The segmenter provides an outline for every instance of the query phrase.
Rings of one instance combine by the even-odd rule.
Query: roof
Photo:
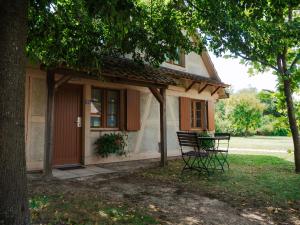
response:
[[[103,61],[103,66],[101,70],[101,75],[111,78],[112,77],[131,80],[136,81],[140,81],[149,83],[153,84],[172,85],[176,85],[178,81],[171,76],[162,73],[162,72],[159,68],[155,68],[149,65],[145,64],[141,64],[129,59],[124,58],[110,57],[105,57]]]
[[[219,80],[205,77],[190,73],[163,67],[156,68],[151,66],[147,64],[140,64],[129,59],[125,58],[109,57],[105,57],[103,61],[103,66],[101,72],[102,75],[110,78],[112,77],[131,80],[147,82],[148,83],[168,85],[178,85],[178,79],[183,79],[181,78],[187,79],[198,82],[205,82],[211,84],[225,87],[229,85],[223,83]]]
[[[165,75],[167,76],[171,76],[178,79],[183,78],[198,82],[205,82],[213,85],[217,85],[227,87],[228,85],[220,81],[210,78],[194,74],[186,72],[176,70],[163,67],[160,67],[160,71]]]
[[[165,86],[172,85],[176,86],[181,84],[180,79],[187,79],[199,83],[203,82],[209,85],[224,87],[230,86],[220,81],[218,77],[209,78],[207,77],[172,69],[164,67],[160,67],[156,68],[148,64],[144,64],[136,62],[130,59],[117,57],[104,57],[102,67],[100,73],[100,78],[108,79],[113,82],[122,82],[133,83],[137,85],[139,84],[143,86]],[[64,67],[59,67],[54,69],[55,73],[67,75],[72,76],[84,77],[92,79],[99,79],[99,71],[94,73],[88,70],[80,69],[82,70],[76,70]],[[45,69],[42,64],[40,69]]]

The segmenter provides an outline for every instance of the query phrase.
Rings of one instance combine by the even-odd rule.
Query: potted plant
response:
[[[126,157],[126,152],[125,147],[126,149],[128,136],[126,133],[108,133],[110,134],[105,134],[98,138],[94,144],[95,146],[95,152],[102,157],[107,157],[112,154],[115,154],[120,156],[125,155]]]

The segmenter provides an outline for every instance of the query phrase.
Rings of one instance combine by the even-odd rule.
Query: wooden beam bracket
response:
[[[72,77],[71,75],[65,75],[67,76],[62,76],[59,80],[55,81],[55,89],[56,89],[65,83],[69,81]]]
[[[212,84],[205,84],[198,92],[199,94],[203,92],[207,87],[211,85]]]
[[[159,91],[155,88],[153,87],[149,87],[150,90],[155,97],[159,103],[163,103],[164,101],[163,97]]]
[[[221,87],[222,86],[219,86],[215,88],[215,89],[211,94],[212,97]]]
[[[187,92],[198,82],[194,81],[186,88],[185,92]]]

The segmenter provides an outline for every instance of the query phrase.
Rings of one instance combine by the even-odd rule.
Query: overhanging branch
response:
[[[289,68],[289,71],[291,71],[296,64],[297,64],[300,59],[300,53],[298,53],[292,62]]]
[[[236,52],[234,52],[234,54],[246,60],[254,62],[254,61],[258,62],[263,65],[271,68],[278,72],[281,72],[276,67],[262,60],[259,60],[252,57],[248,57]]]

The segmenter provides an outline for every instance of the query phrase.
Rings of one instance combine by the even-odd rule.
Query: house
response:
[[[52,82],[53,92],[51,98],[51,79],[48,73],[39,67],[29,66],[26,72],[26,128],[26,158],[28,170],[41,170],[47,161],[51,167],[79,164],[87,165],[125,160],[133,160],[160,157],[164,160],[168,156],[179,155],[176,131],[180,130],[209,131],[214,131],[214,104],[217,99],[228,97],[225,91],[226,85],[220,79],[206,51],[201,54],[190,53],[186,55],[180,55],[177,60],[166,62],[158,68],[154,68],[148,65],[140,65],[127,58],[117,58],[109,57],[105,58],[100,78],[87,74],[82,71],[74,71],[64,68],[58,68],[52,72],[54,82]],[[128,135],[128,147],[129,154],[125,156],[111,156],[103,158],[95,154],[94,143],[104,133],[125,131]],[[52,157],[47,154],[47,149],[52,151]]]

